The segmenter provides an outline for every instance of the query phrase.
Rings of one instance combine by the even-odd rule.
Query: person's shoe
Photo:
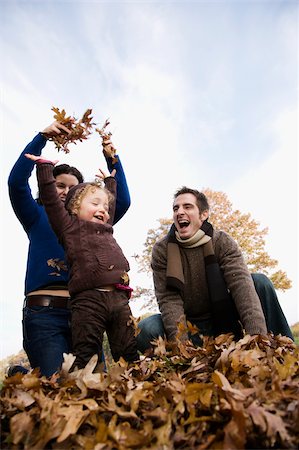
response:
[[[21,373],[24,374],[28,373],[28,369],[25,368],[25,367],[18,365],[13,365],[15,366],[11,366],[8,368],[7,375],[9,377],[11,377],[17,374],[17,373]]]

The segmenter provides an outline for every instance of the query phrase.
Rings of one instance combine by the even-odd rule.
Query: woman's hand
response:
[[[49,137],[54,136],[54,135],[63,133],[64,134],[70,134],[71,132],[72,131],[59,122],[57,121],[54,122],[43,130],[42,133]]]

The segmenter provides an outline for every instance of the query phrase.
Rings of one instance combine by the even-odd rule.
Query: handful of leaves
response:
[[[49,140],[53,141],[58,151],[62,150],[66,153],[70,152],[68,146],[72,143],[76,144],[78,140],[81,142],[87,139],[90,134],[95,123],[92,122],[92,109],[87,109],[82,118],[78,120],[71,116],[67,116],[64,109],[60,110],[59,108],[53,107],[50,110],[54,111],[54,119],[62,124],[71,131],[68,133],[63,131],[59,134],[53,135],[55,136],[44,134]]]
[[[105,152],[107,156],[112,157],[112,161],[114,165],[117,161],[117,157],[115,157],[115,155],[117,151],[115,147],[113,145],[110,138],[112,134],[111,132],[106,132],[106,128],[110,123],[108,118],[105,122],[101,129],[97,128],[96,129],[95,131],[99,133],[102,138],[102,143],[104,151]]]
[[[61,110],[55,106],[50,109],[55,112],[54,119],[66,127],[70,132],[68,133],[62,129],[60,134],[50,135],[51,134],[43,133],[48,140],[53,141],[58,151],[63,150],[66,154],[70,152],[69,148],[69,144],[74,143],[75,145],[77,140],[81,142],[87,139],[92,132],[93,127],[96,125],[92,120],[92,109],[87,109],[80,120],[72,116],[67,116],[64,109]],[[99,133],[102,139],[102,143],[104,152],[107,156],[111,157],[114,165],[118,161],[115,155],[117,150],[113,145],[110,138],[112,134],[111,132],[107,132],[106,128],[110,123],[108,119],[107,119],[101,129],[97,128],[94,130]]]

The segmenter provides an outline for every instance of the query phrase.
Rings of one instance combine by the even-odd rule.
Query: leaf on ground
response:
[[[29,434],[31,433],[34,426],[34,423],[31,416],[26,413],[28,412],[23,412],[15,415],[11,418],[10,425],[10,429],[12,436],[12,441],[14,444],[18,444],[20,442],[26,437],[27,433]]]
[[[74,355],[66,355],[61,372],[48,379],[40,376],[34,371],[26,375],[19,374],[4,380],[1,396],[2,425],[1,446],[7,449],[23,448],[32,450],[51,449],[61,450],[160,449],[242,449],[248,448],[271,449],[297,449],[299,442],[299,403],[298,399],[299,373],[299,348],[290,339],[279,336],[245,336],[236,343],[230,334],[213,338],[204,336],[202,347],[194,347],[189,341],[177,342],[167,342],[161,338],[155,341],[155,348],[151,355],[129,364],[122,359],[112,364],[107,373],[98,372],[97,356],[92,358],[84,369],[73,370]]]

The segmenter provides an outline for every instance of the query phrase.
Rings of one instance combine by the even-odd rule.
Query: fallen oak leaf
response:
[[[166,423],[160,427],[153,430],[153,433],[157,439],[157,448],[162,448],[160,447],[166,446],[167,449],[167,447],[171,441],[172,427],[171,416],[169,415]]]
[[[35,401],[31,394],[23,390],[19,389],[14,389],[11,398],[11,404],[22,410],[33,404]]]
[[[126,404],[130,405],[131,410],[135,412],[138,410],[139,404],[141,402],[151,402],[153,398],[153,391],[150,389],[145,389],[143,385],[139,385],[136,389],[127,391],[125,399]]]
[[[65,407],[59,408],[58,413],[61,416],[66,420],[66,424],[61,434],[57,439],[57,443],[62,442],[70,436],[76,434],[79,428],[89,414],[89,409],[83,410],[83,405],[72,405],[69,407]]]
[[[225,392],[229,393],[237,400],[245,401],[246,397],[246,395],[241,391],[237,389],[232,388],[227,378],[217,370],[215,370],[212,375],[212,380]]]
[[[229,422],[229,423],[225,425],[224,429],[224,433],[225,435],[223,445],[223,449],[230,450],[235,450],[244,449],[245,447],[246,441],[245,422],[243,423],[243,427],[241,427],[237,426],[236,421],[233,417]]]
[[[26,411],[17,414],[12,417],[10,421],[10,429],[12,437],[12,442],[16,445],[25,440],[26,436],[31,433],[34,427],[34,422],[32,417]]]
[[[111,419],[108,425],[108,434],[117,444],[119,449],[126,448],[136,448],[138,449],[143,447],[143,445],[148,445],[151,441],[152,437],[151,433],[151,429],[148,425],[143,428],[140,432],[131,428],[130,424],[127,422],[117,424],[117,417],[115,414]]]
[[[279,375],[280,380],[285,380],[289,377],[291,377],[298,371],[299,367],[297,355],[288,353],[284,356],[283,363],[280,363],[280,362],[276,357],[273,359],[274,365]]]
[[[229,402],[230,404],[232,417],[228,424],[224,428],[224,439],[223,448],[229,450],[238,450],[245,447],[246,441],[246,423],[247,415],[242,401],[237,401],[233,398],[229,398]]]
[[[64,360],[62,364],[61,370],[60,372],[61,376],[66,377],[69,373],[74,363],[76,358],[75,355],[74,355],[70,353],[69,354],[63,353],[63,356]]]
[[[154,354],[157,356],[163,356],[167,354],[166,348],[166,344],[164,339],[160,336],[159,337],[152,342],[152,343],[155,347],[154,348]]]
[[[280,444],[281,441],[284,445],[291,444],[291,440],[285,424],[281,417],[277,414],[270,413],[263,407],[258,405],[256,401],[254,401],[248,406],[247,411],[251,418],[253,422],[261,431],[265,433],[269,439],[272,447],[276,443]],[[277,441],[277,433],[280,437],[280,441]]]
[[[186,385],[185,394],[185,398],[187,403],[195,403],[199,402],[208,408],[210,407],[213,393],[213,383],[189,383]]]
[[[33,371],[26,374],[24,376],[22,380],[22,383],[25,388],[30,389],[36,388],[40,388],[41,384],[41,379],[38,375],[38,374]]]

